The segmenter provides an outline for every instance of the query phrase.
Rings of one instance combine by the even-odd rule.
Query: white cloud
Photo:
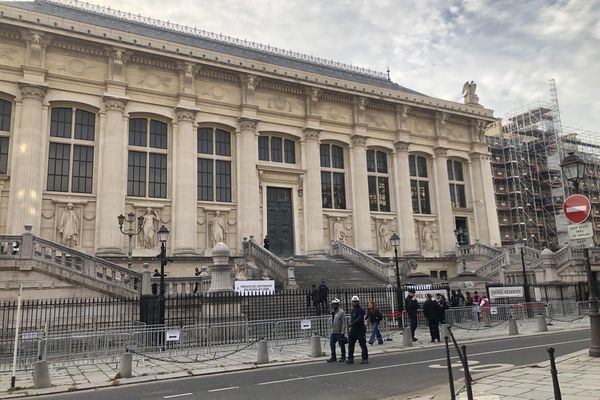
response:
[[[460,91],[465,80],[476,80],[482,104],[495,110],[498,117],[514,108],[535,101],[549,99],[547,80],[556,77],[563,123],[591,130],[600,130],[600,86],[598,77],[600,70],[600,2],[583,0],[419,0],[380,0],[289,0],[283,1],[261,0],[182,0],[170,3],[159,0],[132,0],[125,2],[110,0],[91,0],[99,4],[224,34],[383,71],[389,66],[393,80],[402,85],[432,96],[461,101]]]

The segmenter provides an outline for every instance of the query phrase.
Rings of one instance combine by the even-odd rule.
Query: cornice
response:
[[[153,58],[146,57],[139,54],[135,54],[131,56],[128,64],[135,64],[147,66],[151,66],[173,71],[177,71],[178,67],[177,63],[171,60],[168,60]]]
[[[211,68],[201,68],[196,76],[201,77],[210,78],[216,80],[230,82],[239,83],[240,81],[239,75],[236,73],[231,73],[220,70],[216,70]]]
[[[267,79],[262,79],[259,85],[260,89],[265,89],[280,92],[296,95],[305,95],[305,90],[300,86],[294,86],[284,83],[273,80]]]
[[[55,48],[68,51],[77,53],[81,53],[101,58],[105,58],[105,52],[103,48],[99,47],[91,46],[62,39],[53,39],[47,49],[51,50]]]

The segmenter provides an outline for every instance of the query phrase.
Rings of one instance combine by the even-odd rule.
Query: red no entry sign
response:
[[[591,204],[588,198],[582,195],[577,195],[570,196],[564,201],[563,206],[563,210],[565,215],[570,222],[577,224],[584,222],[589,216],[591,211]]]

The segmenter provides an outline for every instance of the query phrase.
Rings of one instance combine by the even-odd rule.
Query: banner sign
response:
[[[524,290],[522,286],[516,287],[488,287],[489,292],[490,300],[501,298],[524,298]]]
[[[421,304],[425,302],[426,300],[426,296],[427,294],[431,294],[434,300],[436,295],[434,294],[439,293],[445,296],[447,301],[449,301],[448,293],[447,289],[432,289],[428,290],[416,290],[415,293],[415,299]],[[408,289],[406,289],[405,292],[407,294]]]
[[[235,292],[241,295],[270,295],[274,294],[275,290],[275,280],[247,280],[245,281],[235,281]]]

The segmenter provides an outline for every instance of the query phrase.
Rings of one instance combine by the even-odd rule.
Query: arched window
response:
[[[413,212],[417,214],[431,214],[429,180],[427,159],[425,157],[418,155],[409,155],[409,168],[411,188],[411,193]]]
[[[368,185],[370,210],[373,211],[390,212],[390,207],[389,182],[387,156],[386,152],[371,150],[367,150],[366,154],[367,158]]]
[[[320,144],[321,178],[322,204],[323,208],[346,209],[345,185],[344,152],[343,148],[339,146],[331,144]]]
[[[11,102],[0,98],[0,175],[6,175],[8,172],[9,138],[11,127],[12,105]]]
[[[231,154],[231,133],[222,129],[211,127],[200,127],[197,131],[197,150],[198,154],[197,175],[198,176],[197,183],[198,187],[197,192],[197,196],[198,200],[203,201],[232,202]]]
[[[52,107],[51,112],[49,153],[48,160],[47,191],[81,193],[92,193],[93,184],[94,152],[96,117],[95,113],[73,107]]]
[[[453,208],[465,208],[467,207],[465,191],[465,181],[463,171],[463,162],[456,160],[447,160],[447,165],[449,185],[451,203]]]
[[[168,127],[167,123],[152,118],[130,118],[129,123],[128,181],[127,190],[127,195],[136,197],[167,198],[167,179]]]
[[[259,160],[263,161],[280,162],[291,164],[296,164],[296,158],[295,141],[289,139],[285,139],[277,136],[261,135],[258,139],[258,152]]]

